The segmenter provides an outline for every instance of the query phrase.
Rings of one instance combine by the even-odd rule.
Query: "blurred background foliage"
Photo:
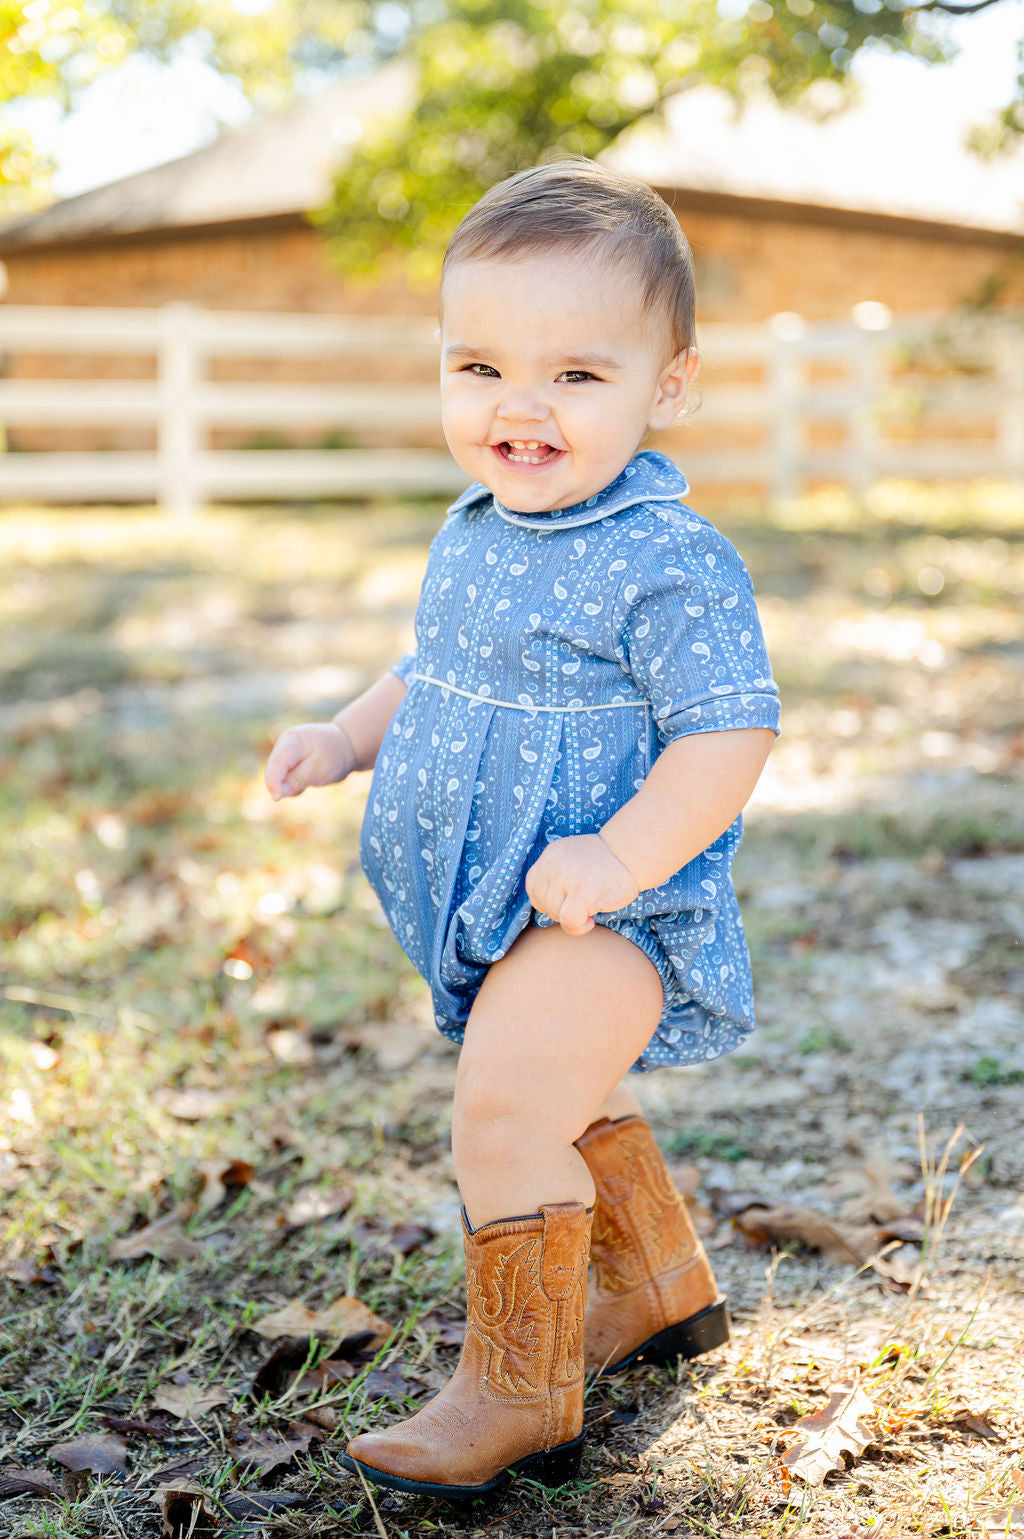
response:
[[[64,0],[0,0],[0,208],[19,210],[45,198],[53,168],[5,105],[43,96],[70,110],[88,86],[138,52],[167,63],[185,53],[237,81],[259,111],[273,110],[328,80],[360,75],[397,56],[408,63],[414,83],[412,109],[382,124],[358,144],[318,221],[331,239],[335,258],[349,270],[369,270],[388,252],[431,274],[452,222],[493,182],[549,154],[597,154],[674,93],[700,83],[718,84],[741,102],[764,90],[786,104],[798,104],[816,81],[849,88],[855,58],[864,47],[881,47],[941,63],[956,51],[943,32],[946,17],[985,11],[1007,0],[749,0],[647,0],[410,0]],[[1016,96],[985,131],[985,149],[994,150],[1024,130],[1024,53]]]

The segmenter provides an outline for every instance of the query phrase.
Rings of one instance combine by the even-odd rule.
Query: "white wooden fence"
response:
[[[0,501],[155,501],[182,514],[209,500],[331,497],[386,492],[449,493],[465,485],[465,475],[441,448],[214,449],[207,440],[214,427],[296,429],[315,422],[351,431],[387,429],[390,443],[437,425],[437,386],[212,380],[208,375],[210,359],[397,357],[423,376],[436,350],[432,322],[415,318],[214,312],[176,302],[157,309],[0,307],[0,428],[144,425],[156,431],[154,450],[0,452]],[[1024,321],[1012,315],[969,323],[931,315],[893,321],[881,305],[861,305],[854,320],[805,324],[798,315],[782,314],[763,325],[702,327],[702,404],[679,451],[694,489],[753,482],[776,499],[794,496],[809,482],[840,481],[860,493],[882,476],[960,480],[983,476],[1024,481]],[[155,360],[154,379],[18,377],[18,354],[146,355]],[[754,382],[728,382],[740,370]]]

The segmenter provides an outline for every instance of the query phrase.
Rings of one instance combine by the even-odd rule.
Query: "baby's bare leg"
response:
[[[469,1018],[457,1076],[452,1134],[456,1174],[471,1225],[475,1228],[497,1219],[535,1213],[543,1203],[594,1201],[594,1184],[584,1160],[572,1144],[607,1104],[614,1087],[651,1038],[663,1005],[662,983],[652,963],[637,947],[617,933],[599,925],[583,936],[569,936],[558,927],[526,929],[504,959],[490,967]]]

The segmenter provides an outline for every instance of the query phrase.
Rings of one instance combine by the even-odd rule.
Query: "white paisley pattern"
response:
[[[378,756],[360,842],[364,868],[402,947],[431,986],[438,1028],[458,1042],[486,968],[505,954],[525,925],[553,923],[532,911],[524,886],[527,871],[550,840],[596,831],[642,785],[656,756],[672,739],[695,732],[778,726],[778,703],[746,569],[728,540],[678,501],[688,488],[682,473],[661,453],[637,454],[614,483],[586,502],[547,513],[517,514],[476,483],[455,502],[433,542],[416,618],[417,649],[394,668],[409,686]],[[663,1015],[635,1070],[710,1059],[736,1047],[754,1027],[749,957],[729,870],[742,832],[739,818],[718,840],[663,885],[643,892],[628,907],[595,918],[640,945],[658,969],[665,991]]]

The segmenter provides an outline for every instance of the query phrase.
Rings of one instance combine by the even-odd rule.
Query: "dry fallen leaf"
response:
[[[52,1284],[59,1281],[59,1273],[49,1266],[24,1257],[0,1263],[0,1273],[19,1286],[30,1286],[36,1284]]]
[[[394,1072],[409,1067],[421,1057],[434,1043],[433,1035],[423,1027],[404,1023],[368,1023],[360,1027],[350,1028],[341,1034],[340,1040],[350,1047],[364,1047],[373,1049],[376,1066],[382,1072]]]
[[[363,1220],[353,1225],[348,1234],[353,1246],[358,1248],[365,1257],[387,1256],[393,1254],[407,1255],[433,1239],[436,1232],[427,1226],[409,1223],[382,1228],[370,1221]]]
[[[53,1446],[48,1451],[49,1456],[68,1469],[74,1471],[86,1471],[96,1474],[110,1474],[124,1472],[126,1466],[127,1444],[125,1438],[115,1433],[90,1433]]]
[[[961,1406],[942,1418],[939,1425],[952,1427],[971,1436],[987,1440],[1002,1441],[1002,1434],[992,1423],[990,1419],[992,1413],[991,1409],[983,1413],[972,1412],[967,1406]],[[1017,1485],[1017,1490],[1024,1490],[1024,1484],[1020,1484],[1015,1478],[1020,1472],[1010,1471],[1011,1482]]]
[[[1007,1506],[977,1515],[975,1521],[977,1533],[984,1539],[1020,1539],[1024,1532],[1024,1506]]]
[[[311,1336],[344,1338],[358,1333],[371,1332],[375,1345],[382,1345],[393,1333],[393,1328],[355,1297],[343,1296],[321,1310],[311,1311],[301,1299],[294,1299],[253,1324],[252,1329],[266,1340],[274,1340],[287,1336],[294,1337]]]
[[[294,1492],[271,1490],[238,1490],[224,1493],[221,1498],[221,1505],[236,1522],[264,1518],[278,1509],[300,1505],[304,1499],[302,1495]]]
[[[883,1145],[876,1145],[869,1149],[860,1162],[841,1170],[838,1183],[842,1191],[850,1193],[841,1210],[843,1218],[855,1223],[870,1221],[882,1223],[908,1216],[913,1208],[913,1199],[892,1192],[892,1184],[912,1182],[921,1173],[904,1162],[891,1159]]]
[[[280,1465],[290,1462],[297,1454],[306,1452],[311,1442],[322,1435],[320,1429],[315,1426],[299,1422],[288,1426],[283,1437],[271,1431],[250,1431],[244,1427],[238,1427],[226,1448],[240,1466],[266,1472]]]
[[[343,1185],[338,1185],[325,1190],[315,1185],[310,1185],[298,1189],[278,1221],[287,1233],[310,1224],[344,1213],[350,1205],[354,1196],[353,1188]]]
[[[21,1495],[42,1496],[53,1494],[56,1490],[56,1481],[51,1473],[42,1469],[11,1466],[0,1466],[0,1500]]]
[[[828,1218],[808,1207],[782,1205],[775,1207],[751,1207],[736,1215],[733,1221],[743,1234],[756,1243],[765,1244],[774,1241],[797,1241],[820,1252],[826,1260],[836,1264],[863,1265],[878,1249],[877,1228],[873,1225],[856,1225]]]
[[[899,1244],[872,1258],[871,1265],[873,1270],[893,1283],[897,1289],[908,1290],[921,1279],[922,1255],[921,1247],[911,1244]]]
[[[782,1463],[792,1475],[814,1486],[821,1485],[829,1471],[845,1468],[843,1454],[858,1457],[871,1440],[871,1432],[861,1425],[861,1419],[875,1416],[875,1407],[860,1387],[848,1381],[831,1390],[828,1407],[797,1420],[793,1428],[801,1439],[783,1455]]]
[[[199,1121],[218,1112],[229,1099],[228,1091],[199,1087],[189,1087],[174,1089],[168,1087],[156,1092],[155,1100],[172,1116],[181,1121]]]
[[[180,1486],[182,1482],[191,1483],[191,1476],[202,1469],[204,1461],[202,1457],[194,1456],[178,1460],[171,1464],[150,1472],[148,1479],[152,1484],[162,1486],[176,1483]]]
[[[464,1317],[456,1319],[451,1318],[441,1310],[435,1307],[422,1316],[419,1323],[422,1328],[431,1333],[436,1333],[437,1344],[441,1346],[460,1346],[464,1343],[466,1334],[466,1321]]]
[[[325,1359],[314,1368],[296,1377],[295,1386],[296,1393],[303,1396],[319,1393],[330,1388],[337,1383],[351,1380],[361,1371],[362,1365],[343,1358]]]
[[[310,1341],[308,1336],[298,1338],[284,1337],[260,1366],[253,1377],[251,1389],[254,1396],[266,1395],[274,1398],[293,1381],[297,1372],[305,1367],[310,1355]]]
[[[160,1385],[152,1396],[156,1406],[183,1420],[194,1421],[215,1407],[229,1403],[230,1396],[222,1386],[204,1388],[184,1377],[185,1383],[170,1382]]]
[[[368,1396],[378,1399],[403,1400],[411,1394],[412,1386],[400,1369],[394,1367],[385,1369],[371,1369],[364,1381],[364,1387]]]
[[[268,1031],[266,1039],[268,1047],[275,1059],[290,1066],[307,1067],[315,1061],[316,1054],[312,1043],[306,1033],[289,1028],[276,1028]]]
[[[249,1185],[254,1174],[252,1166],[246,1161],[237,1159],[229,1162],[220,1159],[200,1162],[196,1168],[200,1186],[198,1202],[199,1211],[205,1213],[213,1210],[223,1202],[230,1187],[233,1196],[235,1190]]]
[[[167,1539],[198,1539],[215,1533],[221,1525],[213,1504],[213,1497],[203,1486],[189,1479],[180,1479],[153,1494],[150,1500],[161,1508],[162,1531]]]
[[[169,1430],[170,1424],[164,1417],[145,1420],[121,1417],[110,1414],[104,1414],[99,1418],[110,1430],[120,1433],[132,1433],[149,1436],[165,1436]]]
[[[111,1261],[137,1260],[146,1255],[152,1255],[164,1261],[197,1259],[205,1254],[205,1247],[184,1233],[181,1225],[195,1213],[191,1203],[180,1203],[164,1217],[113,1242],[108,1253]]]

